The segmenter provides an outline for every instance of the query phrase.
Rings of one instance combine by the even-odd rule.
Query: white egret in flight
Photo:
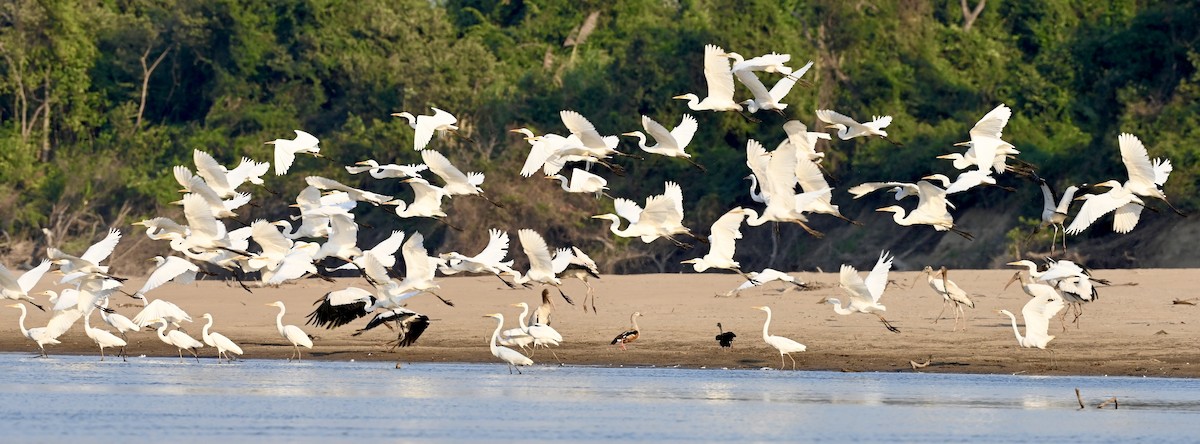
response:
[[[457,122],[457,118],[451,114],[435,107],[430,108],[435,112],[431,115],[427,115],[415,116],[408,112],[393,113],[392,116],[405,118],[414,130],[414,150],[419,151],[425,149],[428,144],[431,140],[435,131],[454,131],[456,135],[459,127],[455,125]]]
[[[889,331],[899,333],[898,329],[890,324],[881,314],[886,311],[886,307],[879,302],[888,282],[887,275],[891,268],[893,259],[887,251],[883,251],[874,267],[865,280],[858,275],[856,270],[853,266],[846,264],[841,265],[839,286],[849,295],[849,301],[846,307],[842,307],[840,300],[833,298],[827,298],[827,302],[832,305],[836,314],[843,315],[849,315],[855,313],[871,314],[877,316]]]
[[[313,155],[315,157],[323,157],[320,153],[319,140],[309,133],[299,130],[294,130],[297,136],[293,139],[277,139],[273,141],[264,142],[269,145],[274,145],[274,164],[276,175],[285,175],[295,160],[295,156],[300,153],[305,153]]]

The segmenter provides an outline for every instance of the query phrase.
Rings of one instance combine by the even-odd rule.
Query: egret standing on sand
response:
[[[758,306],[753,308],[767,312],[767,317],[763,327],[763,338],[765,342],[775,348],[780,352],[781,360],[781,371],[784,366],[783,358],[785,354],[791,360],[793,364],[792,369],[795,370],[795,361],[791,353],[806,351],[806,346],[788,338],[780,336],[771,335],[767,332],[771,321],[772,315],[771,309],[766,306]]]
[[[298,347],[302,346],[311,349],[313,346],[312,338],[300,328],[294,325],[285,325],[281,322],[286,311],[285,304],[281,301],[276,301],[265,305],[279,308],[279,312],[276,318],[277,329],[281,337],[289,341],[294,348],[294,353],[288,359],[290,362],[294,357],[297,361],[301,360],[301,352]]]

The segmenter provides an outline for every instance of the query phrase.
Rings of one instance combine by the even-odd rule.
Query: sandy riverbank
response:
[[[734,274],[674,274],[606,276],[596,283],[598,314],[584,313],[579,306],[570,306],[555,294],[556,312],[553,325],[566,339],[556,353],[566,364],[754,368],[779,365],[779,354],[761,340],[765,314],[750,307],[768,304],[775,312],[770,332],[807,344],[808,352],[796,354],[798,368],[813,370],[878,371],[911,371],[909,361],[931,361],[925,372],[1005,373],[1200,377],[1198,306],[1172,304],[1173,300],[1195,297],[1192,287],[1200,272],[1189,269],[1155,269],[1147,270],[1098,270],[1095,275],[1119,285],[1101,288],[1099,301],[1087,305],[1079,324],[1062,331],[1057,320],[1050,324],[1058,365],[1051,369],[1047,352],[1018,348],[1009,320],[995,311],[1003,307],[1017,314],[1028,298],[1016,284],[1001,291],[1012,270],[961,270],[949,276],[975,297],[976,309],[967,309],[966,331],[952,332],[953,316],[932,324],[943,302],[921,276],[910,290],[916,272],[891,273],[898,285],[889,286],[881,302],[888,306],[887,317],[902,333],[889,333],[873,316],[837,316],[822,297],[845,297],[833,273],[791,273],[817,289],[782,293],[778,282],[744,292],[738,297],[713,297],[737,286],[741,279]],[[540,289],[508,290],[493,277],[442,277],[440,294],[456,303],[452,308],[425,294],[410,300],[409,308],[429,315],[434,321],[416,346],[387,352],[383,343],[395,336],[383,327],[356,338],[351,335],[367,318],[332,331],[304,326],[316,338],[314,350],[305,350],[305,359],[350,360],[398,360],[404,362],[495,362],[485,343],[496,324],[481,315],[501,311],[510,325],[520,310],[508,305],[522,300],[534,306],[540,303]],[[346,278],[333,283],[312,279],[279,288],[255,288],[253,295],[226,283],[209,281],[185,286],[169,284],[150,293],[149,297],[167,299],[186,309],[197,322],[184,326],[198,339],[206,311],[217,320],[213,328],[241,344],[248,358],[286,358],[292,351],[274,329],[277,309],[263,305],[279,299],[288,305],[284,323],[302,325],[315,300],[326,292],[350,285],[366,287],[364,280]],[[0,351],[34,352],[37,347],[18,333],[16,308],[0,309]],[[60,339],[63,344],[47,347],[50,354],[89,354],[97,351],[78,323]],[[130,355],[175,355],[176,349],[160,342],[153,332],[131,333]],[[614,336],[629,327],[629,314],[640,310],[641,338],[624,351],[608,344]],[[738,335],[731,350],[720,350],[715,340],[718,322]],[[135,300],[120,295],[114,299],[118,311],[132,318],[141,307]],[[580,304],[585,293],[582,283],[570,279],[563,287]],[[50,315],[33,310],[26,327],[45,325]],[[539,364],[556,361],[541,350],[534,358]],[[211,358],[216,350],[204,348],[201,356]],[[142,282],[133,278],[126,287],[138,288]]]

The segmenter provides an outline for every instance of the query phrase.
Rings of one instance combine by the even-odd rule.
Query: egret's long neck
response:
[[[1021,346],[1025,346],[1025,338],[1021,334],[1016,321],[1014,315],[1010,313],[1003,313],[1010,318],[1011,324],[1014,331],[1015,336],[1018,342]]]
[[[832,304],[834,310],[836,314],[843,315],[849,315],[853,313],[852,311],[847,308],[842,307],[841,303],[840,302]]]
[[[899,225],[906,226],[911,225],[905,219],[905,214],[906,216],[905,210],[901,209],[897,209],[893,214],[893,219],[895,223]]]
[[[25,326],[24,322],[27,316],[27,312],[23,305],[20,306],[21,314],[18,321],[20,330],[22,334],[28,337],[29,333]]]
[[[165,320],[162,324],[157,330],[157,334],[161,341],[167,342],[167,338],[165,332],[166,329],[168,324]]]
[[[619,226],[620,226],[620,217],[615,215],[613,218],[609,219],[611,223],[610,226],[610,231],[616,235],[624,237],[628,230],[621,230]]]
[[[768,331],[769,325],[771,321],[772,315],[771,311],[767,311],[767,317],[763,327],[763,336],[764,340],[768,339],[769,336]]]
[[[756,175],[750,175],[749,178],[751,182],[749,190],[750,195],[752,199],[757,202],[765,202],[765,199],[761,192],[757,193],[755,191],[759,184]]]
[[[651,150],[658,147],[657,146],[651,147],[646,145],[648,140],[646,135],[639,131],[634,133],[634,134],[639,140],[638,144],[640,148],[644,151],[648,152],[652,152]]]
[[[503,319],[498,317],[498,323],[496,328],[489,342],[489,347],[491,351],[494,355],[497,354],[497,341],[498,337],[503,325]]]
[[[286,309],[282,306],[280,306],[280,311],[277,316],[277,328],[281,335],[284,335],[284,326],[282,322]]]
[[[526,317],[528,314],[529,310],[528,306],[524,306],[521,314],[518,319],[519,326],[524,333],[528,334],[529,328],[526,321]]]
[[[212,318],[209,318],[208,321],[202,330],[202,335],[207,338],[210,334],[209,335],[209,330],[214,321]]]
[[[697,111],[701,109],[698,109],[700,101],[698,95],[693,94],[688,97],[687,106],[692,110]]]

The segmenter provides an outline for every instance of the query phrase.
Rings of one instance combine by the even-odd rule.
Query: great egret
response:
[[[871,314],[877,316],[889,331],[899,333],[898,329],[891,325],[881,314],[886,311],[886,307],[879,302],[888,282],[887,276],[894,258],[885,250],[881,254],[877,262],[865,280],[858,275],[856,270],[853,266],[846,264],[841,265],[839,287],[849,295],[849,300],[847,306],[843,308],[840,301],[835,298],[826,298],[827,303],[832,304],[835,312],[840,315],[849,315],[855,313]]]
[[[521,307],[522,311],[518,320],[518,327],[505,330],[500,333],[499,340],[499,344],[503,346],[516,346],[523,350],[529,350],[534,342],[534,338],[529,332],[523,319],[528,314],[529,310],[528,305],[513,304],[514,307]]]
[[[517,232],[522,248],[528,259],[530,269],[525,275],[514,279],[514,283],[521,284],[528,282],[535,282],[555,286],[563,297],[569,304],[574,305],[573,301],[563,292],[561,279],[556,276],[558,272],[565,269],[570,260],[570,256],[552,257],[549,247],[541,235],[530,229],[522,229]]]
[[[393,113],[392,116],[405,118],[410,126],[414,129],[414,150],[420,151],[424,149],[431,140],[435,131],[456,131],[460,128],[455,125],[457,122],[457,118],[451,114],[435,107],[431,107],[435,114],[430,115],[425,115],[415,116],[408,112]]]
[[[295,156],[300,153],[305,153],[313,155],[315,157],[323,157],[320,153],[319,140],[309,133],[299,130],[294,130],[296,134],[295,139],[277,139],[273,141],[264,142],[269,145],[274,145],[274,166],[276,175],[285,175],[295,160]]]
[[[395,212],[400,218],[419,217],[425,217],[434,218],[445,223],[446,214],[442,209],[442,201],[447,195],[444,189],[430,184],[423,178],[411,178],[405,180],[414,190],[414,199],[412,203],[406,204],[398,199],[387,203],[396,206]]]
[[[625,169],[619,165],[613,164],[603,159],[609,158],[608,154],[594,152],[583,145],[578,136],[573,134],[567,137],[555,134],[545,134],[541,136],[535,136],[528,128],[518,128],[510,131],[523,134],[530,145],[530,151],[520,172],[522,177],[530,177],[540,169],[546,175],[553,175],[559,173],[568,162],[581,161],[589,164],[598,163],[622,177],[625,173]]]
[[[735,289],[730,291],[725,294],[727,296],[735,295],[744,290],[757,286],[761,286],[774,281],[784,282],[786,288],[785,292],[798,288],[803,289],[807,288],[806,284],[798,281],[795,277],[791,276],[786,273],[770,268],[766,268],[759,272],[749,272],[744,276],[748,279]]]
[[[132,331],[140,331],[141,327],[125,316],[115,312],[115,310],[109,309],[109,300],[105,297],[99,307],[102,319],[111,326],[115,328],[122,338],[128,340],[126,333]]]
[[[243,157],[239,166],[231,170],[220,164],[208,153],[197,149],[192,152],[197,175],[222,198],[231,198],[238,195],[237,188],[247,181],[260,185],[264,183],[261,178],[270,168],[269,163],[257,162]]]
[[[169,218],[165,217],[156,217],[132,223],[132,225],[146,227],[146,236],[153,240],[169,240],[182,239],[190,233],[188,227],[181,225]]]
[[[615,155],[634,157],[614,149],[619,143],[619,138],[615,136],[602,136],[590,121],[577,112],[563,109],[560,113],[561,120],[583,148],[592,156],[603,159]]]
[[[178,350],[179,356],[182,363],[183,359],[182,351],[187,349],[199,363],[197,348],[205,347],[203,343],[191,337],[183,331],[177,329],[169,332],[164,331],[171,324],[167,321],[162,319],[156,319],[149,322],[150,325],[159,324],[157,328],[157,334],[160,340],[166,344],[176,346]]]
[[[15,277],[12,272],[2,265],[0,265],[0,297],[19,301],[23,300],[28,302],[43,311],[46,310],[34,301],[33,297],[28,294],[37,284],[51,266],[51,262],[45,258],[38,266],[25,272],[19,277]]]
[[[282,321],[284,315],[286,311],[285,304],[281,301],[276,301],[265,305],[279,308],[279,312],[276,318],[276,326],[279,334],[291,344],[294,348],[294,353],[288,357],[288,362],[294,358],[298,361],[302,359],[301,356],[300,346],[310,349],[313,347],[312,337],[305,333],[301,328],[294,325],[284,325]]]
[[[743,221],[748,215],[746,210],[741,207],[735,207],[727,212],[712,224],[710,234],[708,238],[710,246],[709,252],[702,257],[682,261],[683,264],[691,264],[696,272],[703,272],[710,268],[715,268],[732,270],[749,279],[740,269],[739,263],[733,259],[736,240],[742,238],[740,227]]]
[[[1126,168],[1129,179],[1123,183],[1116,180],[1111,180],[1095,185],[1111,188],[1108,192],[1101,194],[1086,194],[1076,199],[1086,200],[1066,232],[1077,235],[1105,214],[1115,211],[1113,230],[1118,233],[1127,233],[1133,229],[1139,221],[1144,202],[1140,197],[1152,197],[1162,200],[1174,211],[1182,216],[1182,212],[1170,204],[1161,188],[1173,170],[1170,160],[1158,158],[1151,161],[1143,144],[1136,136],[1128,133],[1121,133],[1118,140],[1123,162]]]
[[[734,100],[734,81],[730,61],[723,49],[715,45],[705,45],[704,52],[704,74],[708,87],[707,96],[702,100],[695,94],[690,93],[676,96],[672,99],[687,100],[689,108],[696,111],[706,110],[717,111],[741,111],[742,107]]]
[[[89,319],[92,316],[88,315],[84,317],[84,326],[85,334],[97,344],[100,350],[101,357],[101,361],[105,359],[104,352],[104,348],[109,347],[121,347],[120,355],[125,362],[125,349],[127,342],[121,338],[105,330],[98,328],[91,328]]]
[[[831,134],[824,132],[815,132],[809,131],[806,125],[797,120],[791,120],[784,123],[783,128],[787,137],[785,141],[780,143],[791,143],[795,148],[798,159],[802,159],[806,158],[814,162],[819,162],[825,157],[825,153],[816,152],[816,144],[818,140],[831,140]]]
[[[149,300],[145,295],[141,295],[138,299],[142,301],[144,305],[143,309],[131,320],[140,327],[145,327],[158,320],[164,320],[179,328],[182,321],[192,322],[191,317],[183,310],[175,304],[162,299]]]
[[[446,263],[437,269],[445,275],[452,275],[460,272],[475,273],[485,273],[494,275],[511,288],[515,288],[512,284],[502,278],[501,274],[512,266],[513,261],[504,261],[508,253],[510,241],[508,233],[492,227],[489,231],[489,241],[486,247],[479,253],[474,256],[469,257],[457,252],[442,253],[438,256]]]
[[[340,191],[346,193],[353,201],[365,202],[377,206],[382,205],[392,200],[393,196],[384,195],[363,190],[348,186],[335,180],[319,176],[308,176],[304,178],[307,184],[320,190],[331,191]]]
[[[737,335],[731,331],[727,332],[723,330],[721,323],[717,323],[719,334],[715,336],[715,339],[718,343],[720,347],[725,348],[731,348],[732,343]]]
[[[248,193],[235,193],[230,199],[224,199],[218,192],[208,185],[202,177],[194,175],[185,166],[174,166],[173,171],[176,179],[183,187],[180,192],[193,194],[202,197],[213,215],[218,218],[237,217],[235,210],[249,203],[252,196]],[[171,204],[182,204],[180,200]]]
[[[917,194],[919,199],[917,207],[906,216],[904,208],[896,205],[876,209],[880,212],[892,212],[894,222],[901,226],[922,225],[929,225],[938,231],[951,231],[969,240],[973,240],[973,235],[955,227],[953,217],[947,209],[949,203],[946,199],[946,190],[923,180],[917,183]]]
[[[331,229],[328,238],[312,256],[311,261],[318,261],[328,257],[338,258],[348,262],[353,262],[354,258],[361,256],[364,252],[357,246],[359,226],[351,214],[334,214],[330,216]]]
[[[352,166],[344,166],[349,174],[358,174],[363,172],[367,172],[375,179],[381,179],[395,178],[402,179],[412,177],[421,177],[420,173],[428,169],[428,166],[421,164],[408,164],[404,165],[390,164],[386,164],[382,165],[372,159],[357,162]]]
[[[646,146],[647,136],[640,131],[627,132],[621,135],[636,137],[639,139],[638,144],[641,149],[648,153],[662,155],[668,157],[677,157],[685,160],[701,171],[705,171],[705,168],[691,159],[692,155],[685,151],[696,132],[698,127],[697,122],[693,116],[684,114],[681,122],[674,129],[669,131],[661,124],[647,116],[643,115],[641,121],[643,127],[657,143],[653,146]]]
[[[445,156],[438,152],[430,150],[422,150],[421,155],[424,162],[429,168],[429,170],[444,181],[445,185],[442,189],[447,196],[464,195],[475,195],[483,198],[497,207],[502,206],[486,195],[480,186],[485,178],[484,173],[474,172],[465,174],[452,164]]]
[[[88,275],[109,278],[108,267],[99,265],[103,261],[109,257],[121,239],[121,231],[110,228],[105,238],[89,247],[83,254],[77,257],[65,253],[55,248],[47,248],[47,255],[51,263],[59,266],[59,270],[65,274],[59,283],[65,283],[73,281]]]
[[[955,144],[955,146],[966,146],[970,147],[966,153],[960,156],[966,164],[975,166],[977,170],[986,174],[989,170],[993,170],[998,174],[1003,174],[1008,168],[1004,165],[1008,153],[1017,153],[1012,144],[1001,139],[1003,130],[1011,117],[1012,113],[1011,109],[1004,104],[1000,104],[980,119],[970,131],[970,141]],[[955,168],[966,169],[967,165],[961,166],[957,158],[951,157],[939,156],[939,158],[955,158]]]
[[[1054,352],[1046,348],[1048,344],[1056,336],[1048,335],[1049,320],[1065,307],[1062,299],[1056,295],[1052,297],[1045,295],[1036,295],[1028,289],[1025,291],[1033,296],[1022,308],[1022,315],[1025,325],[1025,336],[1021,334],[1014,315],[1007,310],[998,310],[997,312],[1009,317],[1018,343],[1022,348],[1036,348],[1046,350],[1051,354],[1052,365],[1054,365]],[[1027,286],[1028,279],[1022,279],[1023,288]],[[1020,271],[1016,274],[1020,277]]]
[[[639,312],[635,312],[630,316],[631,328],[619,334],[612,340],[611,345],[617,345],[619,344],[622,350],[627,350],[625,344],[630,343],[636,340],[640,337],[640,330],[635,319],[643,315]]]
[[[516,368],[517,372],[521,373],[519,366],[529,366],[533,365],[533,361],[529,358],[518,352],[509,348],[497,345],[497,341],[504,322],[503,314],[497,313],[483,315],[497,320],[497,326],[489,341],[489,347],[492,354],[496,357],[506,362],[511,375],[513,369]]]
[[[545,347],[550,350],[556,360],[561,361],[550,347],[550,345],[558,346],[564,340],[559,332],[552,327],[542,324],[526,325],[525,318],[529,310],[528,305],[524,302],[512,304],[513,307],[518,307],[522,308],[522,312],[518,319],[519,328],[532,338],[534,351],[539,346]]]
[[[842,140],[848,140],[857,137],[861,137],[878,136],[893,143],[899,145],[887,137],[887,132],[883,130],[892,122],[892,116],[875,116],[872,121],[865,123],[860,123],[849,117],[828,109],[816,110],[816,117],[830,126],[826,128],[834,128],[838,129],[838,137]]]
[[[20,309],[21,313],[18,320],[18,326],[23,336],[33,341],[38,345],[41,357],[47,357],[45,350],[45,345],[56,345],[61,343],[56,339],[69,328],[70,323],[56,322],[60,317],[56,315],[46,327],[38,327],[26,329],[24,321],[27,315],[27,311],[23,303],[19,303],[8,305],[8,307]],[[72,324],[75,319],[71,319]]]
[[[172,281],[182,285],[191,284],[199,271],[199,267],[188,260],[175,256],[169,256],[165,258],[161,256],[156,256],[150,260],[155,262],[156,266],[147,279],[146,283],[135,293],[134,297],[144,296],[148,292],[165,284]]]
[[[779,351],[781,359],[781,365],[780,370],[784,369],[784,363],[783,358],[785,354],[793,363],[792,369],[795,370],[795,360],[790,353],[802,352],[806,351],[806,346],[788,338],[769,334],[768,330],[772,315],[771,309],[766,306],[756,306],[755,309],[761,310],[767,313],[767,317],[763,327],[763,338],[766,343]]]
[[[1185,215],[1169,203],[1162,188],[1173,168],[1169,159],[1158,158],[1151,160],[1146,149],[1140,139],[1130,133],[1121,133],[1118,139],[1123,162],[1127,170],[1129,178],[1122,186],[1135,195],[1160,199],[1179,215]]]
[[[1066,245],[1065,220],[1069,217],[1068,213],[1070,204],[1079,188],[1073,185],[1067,187],[1063,192],[1061,198],[1056,200],[1056,195],[1045,179],[1038,177],[1043,197],[1043,209],[1041,215],[1041,224],[1035,228],[1034,233],[1039,229],[1049,226],[1053,229],[1051,254],[1053,254],[1057,245],[1057,239],[1060,230],[1064,231],[1062,244],[1065,252],[1067,248]]]
[[[235,343],[220,333],[209,331],[214,321],[210,313],[206,313],[201,316],[208,320],[202,331],[202,336],[203,342],[209,346],[217,349],[218,353],[218,361],[223,358],[230,362],[236,357],[240,357],[244,351]],[[231,354],[235,355],[232,357],[228,356]]]
[[[767,204],[761,215],[753,209],[746,209],[749,216],[747,224],[751,226],[760,226],[770,221],[796,223],[812,236],[820,238],[824,235],[805,224],[808,220],[804,213],[808,208],[816,206],[815,202],[821,199],[827,199],[831,189],[827,188],[797,194],[794,186],[798,183],[797,172],[798,161],[796,153],[796,147],[791,144],[783,144],[775,151],[768,153],[758,141],[751,139],[747,143],[747,166],[752,170],[752,199],[754,184],[761,184],[761,196],[754,200],[761,200]]]
[[[638,237],[645,243],[649,243],[660,237],[669,238],[677,247],[686,248],[685,244],[671,237],[677,234],[684,234],[698,239],[688,228],[682,225],[683,213],[683,199],[682,190],[677,183],[668,181],[665,185],[665,194],[647,196],[645,209],[630,200],[619,198],[614,200],[615,214],[611,213],[593,216],[592,218],[610,220],[610,231],[620,237]],[[620,229],[620,217],[629,220],[630,224],[624,229]]]
[[[572,193],[594,193],[598,196],[605,193],[607,189],[607,180],[602,177],[578,168],[573,168],[570,179],[560,174],[545,176],[547,180],[558,180],[563,190]]]
[[[737,63],[732,69],[734,76],[753,93],[754,98],[741,102],[751,114],[761,110],[773,110],[780,112],[789,105],[780,102],[789,93],[796,83],[812,66],[813,62],[809,61],[806,65],[776,81],[769,91],[759,78],[749,69],[740,69]],[[755,59],[745,61],[750,62]]]
[[[1075,200],[1084,200],[1083,204],[1064,233],[1073,235],[1078,234],[1089,227],[1104,215],[1115,211],[1113,222],[1113,231],[1122,234],[1132,231],[1140,219],[1140,215],[1145,204],[1142,199],[1116,180],[1110,180],[1096,185],[1092,187],[1108,187],[1110,191],[1100,194],[1084,194]]]
[[[948,270],[943,266],[939,271],[935,272],[931,266],[927,266],[921,271],[927,278],[927,282],[934,291],[943,297],[943,305],[941,310],[933,323],[937,323],[944,311],[947,305],[952,304],[955,315],[955,323],[952,331],[957,330],[960,317],[963,318],[963,328],[964,332],[966,328],[965,321],[965,311],[962,307],[963,305],[974,309],[975,305],[966,292],[960,288],[957,284],[947,278]]]

